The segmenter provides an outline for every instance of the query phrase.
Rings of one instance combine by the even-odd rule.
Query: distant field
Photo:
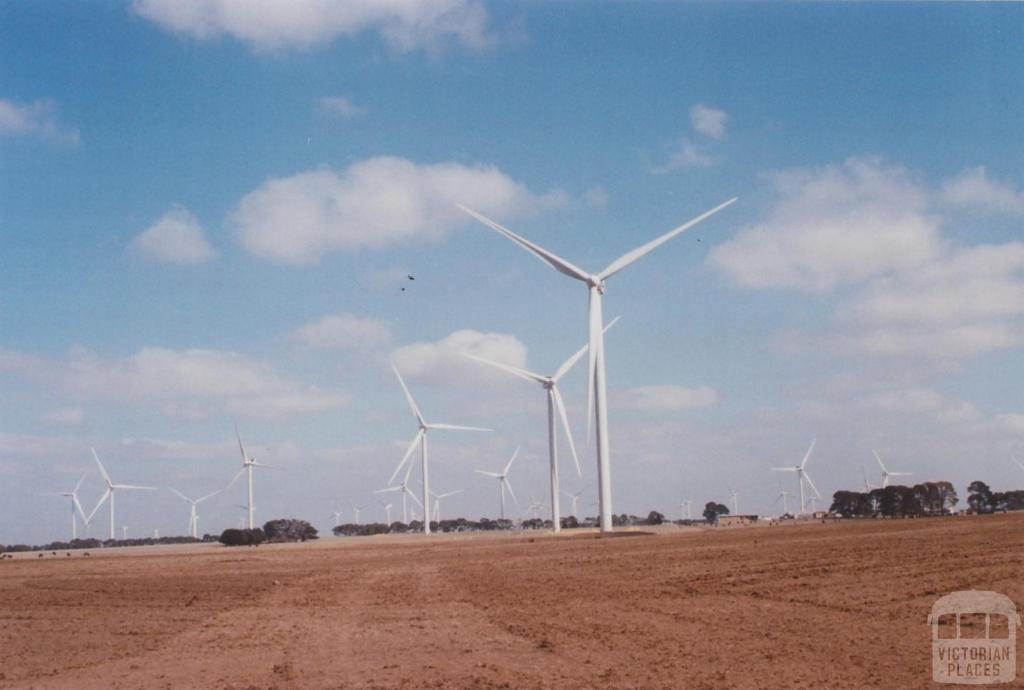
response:
[[[948,591],[973,588],[998,590],[1024,605],[1024,514],[713,530],[660,529],[652,533],[603,539],[594,536],[495,535],[329,539],[307,544],[228,549],[216,546],[113,549],[93,557],[24,557],[0,562],[0,688],[215,688],[227,690],[286,688],[930,688],[930,633],[925,621],[934,600]],[[1023,634],[1018,639],[1018,667],[1024,666]]]

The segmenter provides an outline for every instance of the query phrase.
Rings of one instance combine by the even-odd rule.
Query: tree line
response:
[[[900,485],[892,485],[863,492],[841,490],[834,493],[830,512],[849,518],[858,517],[916,517],[944,515],[951,513],[959,500],[954,486],[949,481],[937,481],[918,484],[911,487]]]

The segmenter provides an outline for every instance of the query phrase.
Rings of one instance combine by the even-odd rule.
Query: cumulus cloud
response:
[[[691,123],[694,130],[703,135],[716,139],[724,139],[728,117],[726,112],[701,103],[693,106],[690,110]]]
[[[960,174],[943,184],[941,191],[941,199],[947,204],[1009,215],[1024,215],[1024,190],[1017,189],[1011,182],[992,179],[984,166],[964,169]]]
[[[325,251],[371,249],[397,244],[440,240],[455,226],[468,220],[454,205],[461,202],[485,213],[505,218],[564,203],[564,195],[557,192],[542,196],[531,193],[527,188],[493,166],[468,166],[453,162],[420,165],[398,157],[377,157],[353,164],[340,173],[327,169],[303,172],[290,177],[271,179],[243,198],[228,218],[246,249],[259,256],[292,264],[315,262]]]
[[[607,190],[604,187],[598,186],[589,189],[584,192],[583,197],[584,202],[589,206],[596,208],[603,208],[608,205],[609,197]]]
[[[152,404],[168,415],[185,417],[196,416],[214,408],[225,409],[238,414],[266,417],[319,411],[341,407],[350,402],[347,394],[298,383],[279,373],[270,365],[233,352],[199,349],[175,350],[148,346],[128,358],[107,359],[78,348],[62,359],[43,358],[8,350],[0,350],[0,372],[6,371],[43,383],[76,400],[105,400],[126,403]]]
[[[491,368],[463,357],[463,352],[493,361],[522,368],[526,368],[527,348],[518,339],[511,335],[496,333],[485,333],[468,329],[456,331],[438,341],[413,343],[396,349],[392,353],[392,360],[403,376],[419,379],[429,383],[446,385],[476,382],[495,379],[495,371]]]
[[[317,349],[370,349],[386,347],[392,342],[392,328],[390,323],[370,318],[359,317],[352,314],[328,315],[315,322],[302,326],[293,334],[296,340],[309,347]]]
[[[333,97],[326,97],[318,99],[317,103],[318,107],[321,111],[337,115],[343,118],[351,118],[363,114],[365,110],[354,105],[348,98],[339,96]]]
[[[634,388],[615,392],[613,396],[617,404],[627,408],[645,411],[665,410],[673,411],[713,406],[718,402],[718,395],[715,389],[708,387],[690,388],[674,385],[656,385]]]
[[[856,283],[890,271],[911,269],[935,259],[942,247],[937,218],[928,211],[928,192],[913,180],[908,171],[875,158],[851,158],[841,165],[776,172],[769,177],[779,198],[764,220],[742,229],[734,239],[720,245],[709,255],[710,264],[728,274],[735,282],[746,287],[787,288],[824,292],[846,283]]]
[[[176,206],[158,219],[155,223],[134,238],[132,242],[132,247],[146,256],[162,262],[178,264],[201,264],[212,260],[217,257],[217,252],[206,240],[203,229],[196,217],[182,206]]]
[[[0,136],[33,135],[65,143],[79,143],[79,134],[77,129],[64,127],[58,123],[56,115],[56,104],[52,99],[39,100],[28,103],[20,103],[0,98]]]
[[[226,35],[260,50],[279,50],[292,47],[307,47],[325,44],[339,37],[351,37],[366,31],[376,31],[393,50],[407,52],[420,48],[434,48],[448,42],[455,42],[478,50],[491,42],[486,11],[480,0],[389,0],[346,2],[331,0],[133,0],[134,12],[168,30],[201,39],[210,39]]]
[[[649,172],[654,175],[666,174],[683,169],[699,167],[709,167],[715,164],[715,159],[704,151],[702,147],[696,144],[686,137],[681,138],[665,163],[651,167]]]

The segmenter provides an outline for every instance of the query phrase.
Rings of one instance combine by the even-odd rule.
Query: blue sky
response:
[[[332,506],[371,505],[415,429],[387,363],[397,362],[429,418],[495,427],[492,435],[436,437],[432,477],[438,489],[467,488],[444,512],[476,516],[494,511],[494,491],[470,470],[499,466],[517,444],[525,448],[515,485],[520,495],[547,500],[542,392],[484,371],[452,354],[460,348],[537,370],[552,370],[585,340],[585,291],[453,209],[460,200],[591,271],[735,194],[741,201],[618,275],[609,286],[605,315],[624,317],[608,337],[615,511],[674,510],[680,498],[725,500],[727,482],[738,486],[743,510],[770,511],[780,480],[766,467],[798,462],[811,438],[819,438],[810,468],[823,494],[861,484],[861,463],[877,482],[872,447],[913,478],[1020,486],[1024,403],[1018,382],[1024,311],[1024,181],[1020,176],[1024,13],[1013,5],[404,2],[355,8],[311,1],[237,10],[232,2],[143,0],[133,3],[9,3],[0,8],[0,385],[0,543],[57,539],[66,531],[61,502],[34,494],[68,488],[88,469],[82,497],[89,508],[101,491],[87,448],[97,447],[116,479],[203,494],[235,473],[234,421],[259,455],[280,468],[257,480],[257,518],[296,514],[328,527]],[[180,500],[166,491],[119,501],[119,519],[135,534],[179,532],[188,514]],[[235,522],[237,488],[207,504],[200,526],[214,531]],[[585,446],[583,369],[568,378],[566,392],[579,446]],[[562,467],[566,488],[597,489],[591,446],[579,480]]]

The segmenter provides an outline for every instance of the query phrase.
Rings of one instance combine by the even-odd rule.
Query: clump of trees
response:
[[[971,512],[982,514],[1000,511],[1024,510],[1024,490],[1013,490],[1005,492],[993,492],[989,486],[984,482],[977,480],[969,484],[967,504]]]
[[[708,523],[712,523],[717,522],[719,516],[726,515],[730,513],[729,509],[726,505],[712,501],[709,501],[706,505],[702,514]]]
[[[896,485],[873,489],[869,492],[841,491],[835,492],[830,511],[846,518],[863,517],[889,517],[893,518],[936,516],[950,514],[958,501],[956,490],[950,482],[946,481],[920,483],[912,487]]]
[[[293,519],[279,519],[266,522],[262,528],[267,540],[271,542],[287,542],[312,540],[318,538],[318,530],[305,520]]]
[[[261,528],[246,529],[230,528],[223,531],[219,537],[219,541],[226,546],[257,546],[266,541],[266,535]]]

